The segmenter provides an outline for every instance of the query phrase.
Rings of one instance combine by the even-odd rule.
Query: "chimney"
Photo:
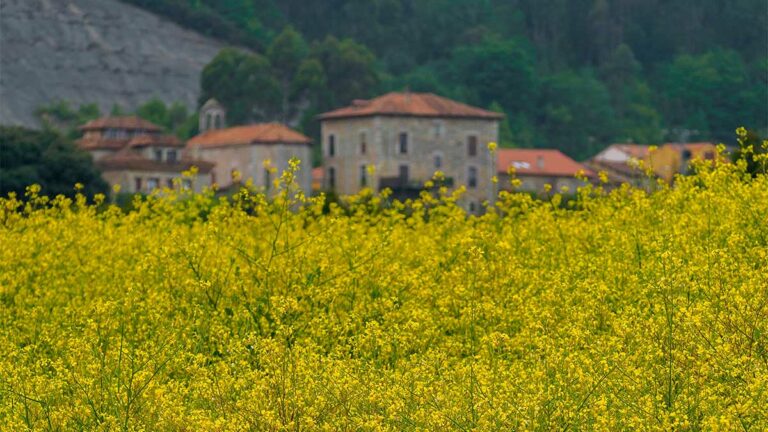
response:
[[[542,156],[537,156],[537,158],[536,165],[538,169],[544,169],[544,157]]]

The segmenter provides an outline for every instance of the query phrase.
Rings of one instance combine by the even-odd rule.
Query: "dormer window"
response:
[[[177,151],[175,150],[168,150],[166,154],[166,159],[168,163],[175,163],[177,160]]]

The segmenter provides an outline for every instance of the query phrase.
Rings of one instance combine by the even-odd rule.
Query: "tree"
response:
[[[604,147],[614,134],[614,115],[608,90],[604,84],[594,77],[592,73],[585,71],[580,73],[568,72],[559,73],[546,78],[543,87],[541,98],[541,110],[539,119],[540,129],[547,146],[560,149],[577,159],[582,160],[591,156]]]
[[[273,41],[267,52],[267,56],[270,60],[275,78],[280,84],[281,102],[281,121],[287,123],[291,113],[290,103],[292,98],[298,96],[301,90],[297,85],[296,78],[307,54],[307,46],[302,36],[292,26],[287,26]],[[305,67],[302,73],[306,75],[319,72]],[[302,83],[313,80],[313,77],[302,76]]]
[[[494,39],[487,39],[482,44],[457,48],[453,53],[452,64],[455,70],[453,80],[454,84],[468,87],[476,96],[474,103],[485,106],[497,101],[508,112],[531,112],[534,106],[539,84],[535,71],[535,63],[531,51],[524,42],[519,40],[501,41]]]
[[[17,127],[0,127],[0,194],[4,196],[13,191],[22,197],[26,187],[33,184],[41,184],[43,194],[54,196],[59,194],[73,195],[75,183],[82,183],[86,194],[104,193],[108,192],[108,187],[93,164],[90,155],[76,148],[72,141],[52,129],[38,131]]]
[[[369,97],[376,93],[379,82],[379,76],[375,66],[375,57],[367,48],[351,39],[340,40],[334,37],[330,36],[320,42],[313,45],[311,51],[312,58],[317,59],[324,68],[327,87],[323,99],[323,109],[333,107],[351,102],[353,99]]]
[[[215,98],[227,108],[229,122],[234,124],[268,120],[274,119],[280,111],[280,86],[278,81],[273,77],[271,64],[267,58],[258,54],[247,53],[231,48],[224,48],[203,70],[201,80],[201,103],[211,98]]]
[[[697,129],[700,136],[725,141],[732,140],[732,130],[743,124],[752,129],[764,128],[768,119],[760,116],[766,103],[766,93],[755,87],[742,58],[737,52],[719,49],[695,56],[686,54],[678,57],[664,70],[662,85],[665,115],[670,127],[684,129]]]

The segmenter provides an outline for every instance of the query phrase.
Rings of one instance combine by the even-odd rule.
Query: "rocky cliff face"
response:
[[[156,96],[167,103],[179,101],[194,109],[198,98],[200,71],[224,45],[178,26],[137,8],[112,0],[0,0],[0,124],[38,125],[33,111],[42,105],[61,100],[71,101],[75,106],[87,103],[97,103],[105,114],[115,103],[129,110]]]

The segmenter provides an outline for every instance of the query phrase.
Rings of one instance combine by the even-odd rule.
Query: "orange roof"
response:
[[[124,170],[149,171],[156,172],[171,172],[180,173],[189,169],[193,166],[197,167],[200,173],[208,173],[213,169],[214,163],[200,160],[195,160],[184,157],[174,162],[158,161],[147,158],[140,154],[133,151],[124,149],[113,155],[108,156],[96,161],[96,167],[103,171]]]
[[[575,161],[556,149],[499,149],[497,152],[497,171],[501,173],[506,173],[509,167],[514,167],[517,174],[524,175],[548,176],[561,177],[572,177],[582,170],[587,177],[595,176],[593,172],[581,164]]]
[[[205,132],[192,138],[188,141],[188,145],[192,146],[213,147],[232,145],[263,144],[274,144],[278,143],[297,144],[309,144],[311,141],[308,137],[279,123],[267,123],[263,124],[258,124],[211,130]]]
[[[474,107],[429,93],[392,92],[370,100],[355,100],[350,106],[327,112],[318,116],[320,120],[336,119],[354,117],[361,117],[379,115],[400,116],[435,117],[476,118],[489,119],[499,119],[504,118],[502,114]]]
[[[79,148],[86,150],[96,150],[100,149],[113,150],[118,150],[126,146],[129,141],[127,138],[119,139],[93,138],[89,138],[87,139],[83,138],[75,141]]]
[[[84,125],[78,128],[83,131],[107,129],[122,129],[135,130],[160,131],[161,127],[153,123],[136,116],[122,116],[118,117],[105,117],[93,120],[88,122]]]

